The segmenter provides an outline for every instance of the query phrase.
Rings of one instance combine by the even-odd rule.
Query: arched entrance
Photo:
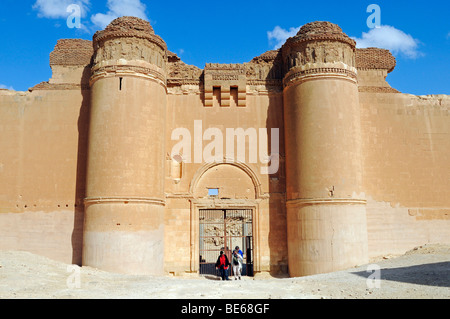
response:
[[[247,165],[240,163],[214,163],[206,165],[199,170],[192,181],[190,190],[193,197],[191,201],[191,221],[193,226],[191,234],[191,269],[201,274],[216,274],[215,264],[221,249],[226,252],[231,263],[231,253],[237,245],[242,250],[244,257],[243,275],[253,275],[258,266],[258,216],[261,186],[255,174]]]

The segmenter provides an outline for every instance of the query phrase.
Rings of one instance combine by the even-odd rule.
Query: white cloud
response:
[[[378,28],[374,28],[367,32],[363,32],[361,38],[353,38],[357,44],[357,48],[377,47],[390,50],[394,54],[403,54],[405,57],[414,59],[423,55],[418,49],[420,42],[408,34],[391,26],[383,25]]]
[[[89,10],[90,0],[37,0],[33,6],[33,10],[34,9],[38,11],[38,16],[40,17],[57,19],[58,18],[67,18],[71,13],[66,11],[69,5],[75,4],[80,6],[81,12],[81,16],[84,18]]]
[[[15,89],[11,86],[8,86],[3,84],[0,84],[0,89],[14,90]]]
[[[91,21],[98,27],[103,29],[113,20],[119,17],[124,16],[134,16],[142,19],[149,20],[145,12],[146,10],[146,5],[139,0],[108,0],[107,3],[108,11],[106,14],[100,13],[95,14],[91,17]]]
[[[267,32],[269,43],[273,44],[274,42],[275,44],[273,48],[273,49],[277,49],[281,47],[289,37],[295,36],[298,32],[300,28],[301,27],[293,27],[289,28],[289,30],[284,29],[279,26],[277,26],[271,31]]]

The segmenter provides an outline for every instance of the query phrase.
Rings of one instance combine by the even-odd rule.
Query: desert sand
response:
[[[417,247],[401,256],[382,256],[373,260],[368,264],[337,272],[296,278],[276,277],[266,274],[250,277],[244,277],[240,280],[222,281],[212,276],[191,275],[183,277],[169,277],[137,276],[111,273],[92,268],[69,265],[26,252],[16,251],[0,251],[0,298],[5,299],[178,299],[325,299],[421,299],[450,299],[450,245],[426,245]]]

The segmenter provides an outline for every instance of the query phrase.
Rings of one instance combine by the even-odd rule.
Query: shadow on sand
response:
[[[379,271],[380,279],[385,280],[409,283],[421,285],[424,285],[440,287],[450,287],[450,261],[448,262],[441,262],[410,266],[406,267],[390,268],[381,268]],[[352,274],[367,278],[373,274],[373,271],[361,271],[357,272],[352,272]]]

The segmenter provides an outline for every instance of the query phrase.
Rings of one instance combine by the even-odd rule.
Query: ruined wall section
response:
[[[284,75],[283,70],[283,63],[280,50],[270,50],[254,58],[249,62],[244,64],[246,69],[247,83],[247,94],[252,95],[257,95],[282,94],[282,80]]]
[[[50,54],[50,66],[52,70],[52,78],[48,81],[40,83],[29,89],[32,91],[42,89],[49,90],[89,90],[89,80],[91,73],[91,67],[93,51],[92,41],[77,39],[63,39],[58,41],[54,49]]]
[[[386,80],[387,75],[394,70],[396,63],[395,57],[388,50],[376,48],[367,48],[365,49],[356,49],[356,63],[358,74],[358,86],[359,92],[378,93],[401,93],[390,86]]]

